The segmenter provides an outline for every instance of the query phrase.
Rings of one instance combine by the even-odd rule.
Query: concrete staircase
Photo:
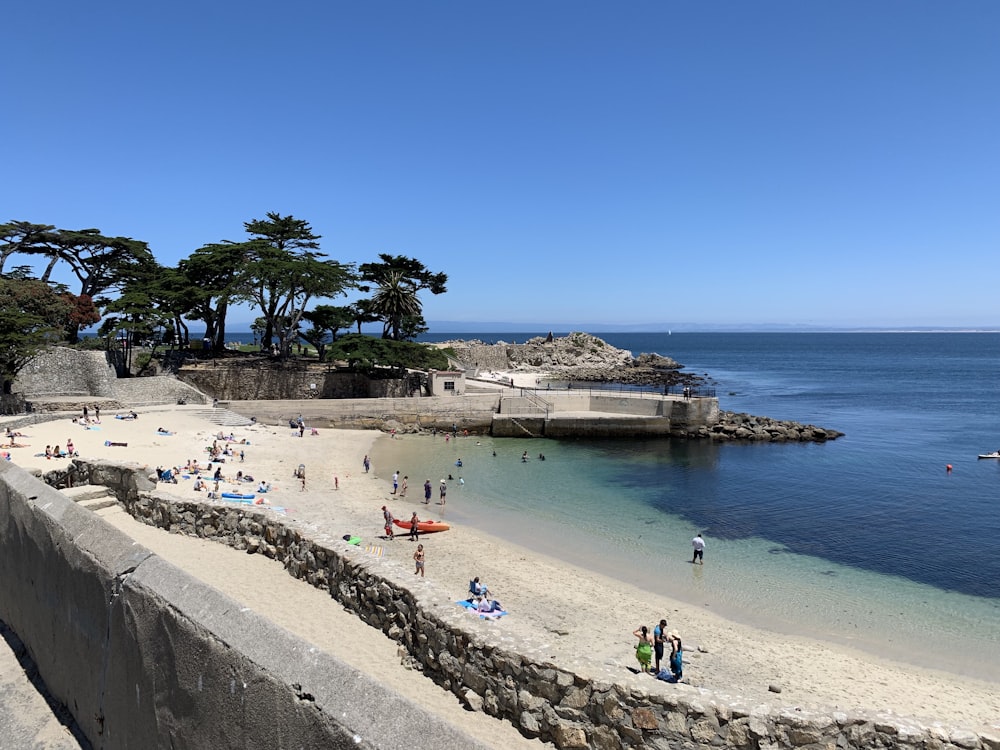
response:
[[[245,427],[253,424],[252,420],[244,416],[224,408],[217,407],[213,408],[209,408],[199,409],[194,412],[198,417],[206,420],[218,425],[228,427]]]
[[[100,485],[82,485],[65,489],[59,491],[68,497],[79,505],[94,511],[117,506],[117,500],[107,487]]]

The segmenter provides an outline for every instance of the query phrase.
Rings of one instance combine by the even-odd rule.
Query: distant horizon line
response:
[[[651,334],[716,333],[1000,333],[1000,326],[832,326],[781,324],[716,324],[691,324],[675,326],[602,324],[580,324],[566,325],[495,323],[467,323],[443,322],[428,324],[428,331],[424,335],[434,335],[480,333],[535,333],[540,336],[578,332],[591,333],[647,333]],[[381,327],[362,326],[362,334],[381,333]],[[254,331],[227,327],[227,333],[251,335]]]

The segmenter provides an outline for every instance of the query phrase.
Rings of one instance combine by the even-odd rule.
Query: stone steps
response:
[[[224,408],[218,407],[195,410],[195,413],[198,417],[204,419],[220,426],[233,427],[245,427],[253,424],[253,421],[246,417]]]
[[[66,488],[59,491],[81,506],[96,511],[117,505],[117,500],[107,487],[99,485],[81,485],[76,487]]]

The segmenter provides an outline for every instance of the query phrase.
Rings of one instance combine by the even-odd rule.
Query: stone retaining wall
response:
[[[29,362],[14,381],[13,390],[21,395],[37,410],[76,410],[96,398],[106,400],[105,405],[108,410],[146,403],[176,403],[180,398],[189,403],[208,403],[211,399],[193,387],[171,376],[118,378],[115,362],[120,353],[89,350],[79,350],[67,347],[50,347]],[[78,402],[54,402],[45,400],[54,397],[78,397]]]
[[[475,748],[480,744],[362,675],[150,553],[100,518],[11,464],[0,464],[0,617],[22,639],[52,699],[66,706],[93,747],[111,750],[143,748],[330,748],[337,750],[354,748],[408,750],[417,735],[428,747]],[[88,464],[78,473],[109,482],[134,506],[149,481],[133,466]]]
[[[218,400],[257,400],[356,399],[406,396],[410,389],[407,379],[372,379],[363,374],[339,370],[331,364],[295,360],[284,362],[262,358],[255,360],[238,360],[212,359],[184,365],[177,373],[177,377]]]
[[[391,422],[414,428],[448,430],[454,425],[460,430],[467,429],[471,432],[487,433],[499,402],[499,394],[467,394],[461,397],[386,398],[378,399],[320,399],[307,401],[287,400],[231,401],[224,404],[228,409],[247,417],[256,417],[260,422],[282,424],[301,413],[308,426],[368,429],[383,429]]]
[[[526,735],[550,741],[560,748],[594,748],[598,749],[723,747],[744,750],[803,748],[810,750],[893,748],[901,750],[1000,750],[1000,737],[927,726],[893,717],[832,712],[828,714],[747,706],[718,700],[709,693],[683,684],[653,693],[587,675],[599,672],[582,664],[569,669],[546,660],[543,644],[504,639],[495,627],[470,618],[441,591],[416,596],[402,570],[341,540],[320,535],[271,512],[206,502],[183,501],[138,489],[141,482],[95,465],[81,466],[83,476],[118,477],[117,493],[135,518],[170,531],[214,540],[251,554],[262,554],[280,563],[293,575],[329,592],[339,603],[404,646],[416,666],[475,709],[509,720]]]
[[[112,355],[106,351],[79,350],[66,347],[54,346],[43,351],[26,365],[15,379],[12,390],[27,396],[51,395],[62,396],[84,395],[114,398],[117,374]]]

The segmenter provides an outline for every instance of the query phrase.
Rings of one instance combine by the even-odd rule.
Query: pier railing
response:
[[[612,383],[572,382],[567,382],[556,385],[549,384],[545,387],[522,387],[518,389],[523,397],[529,397],[529,394],[539,396],[546,393],[557,392],[577,392],[590,395],[620,395],[638,398],[651,398],[667,396],[672,396],[682,398],[716,398],[716,388],[701,386],[647,386]]]

